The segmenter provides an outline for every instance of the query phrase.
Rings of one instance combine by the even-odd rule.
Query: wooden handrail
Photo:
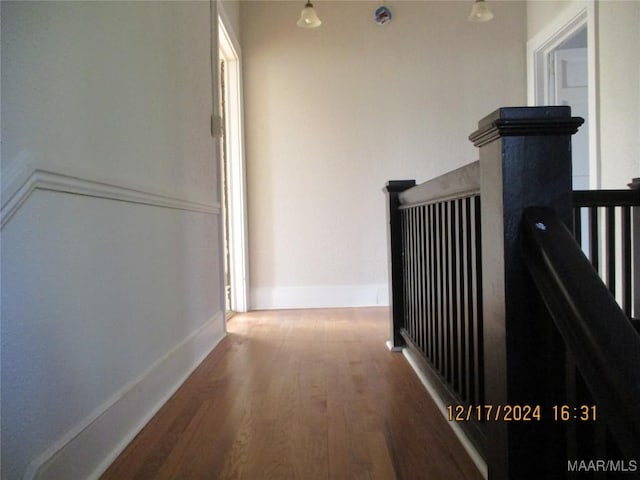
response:
[[[471,163],[433,179],[415,186],[404,191],[399,195],[399,200],[402,207],[416,206],[478,194],[480,191],[480,177],[479,160]]]
[[[574,207],[595,207],[618,206],[640,206],[640,189],[631,190],[573,190],[573,203]]]
[[[523,219],[524,255],[528,269],[556,325],[604,416],[621,452],[629,458],[640,458],[640,411],[637,406],[640,395],[640,337],[581,250],[568,229],[551,208],[531,207],[525,210]]]
[[[574,235],[578,243],[582,244],[596,270],[600,273],[612,294],[617,297],[624,312],[629,317],[640,316],[640,252],[637,245],[640,238],[640,189],[628,190],[591,190],[573,191],[572,198],[574,213],[573,223]]]
[[[552,107],[507,107],[499,109],[479,121],[478,129],[468,137],[479,149],[479,161],[417,186],[407,182],[389,182],[387,189],[388,199],[390,279],[392,297],[390,346],[396,349],[404,346],[422,355],[427,366],[419,369],[434,385],[443,385],[456,398],[446,400],[472,412],[487,406],[535,406],[546,412],[535,422],[510,422],[500,418],[470,417],[461,426],[485,459],[490,480],[565,477],[567,457],[567,430],[550,416],[551,407],[564,401],[565,390],[563,376],[565,361],[556,329],[529,276],[523,259],[521,224],[524,209],[531,205],[551,206],[568,226],[572,219],[571,168],[571,136],[584,121],[573,116],[568,106]],[[475,419],[480,435],[474,439],[471,419]],[[435,388],[442,401],[447,397]]]

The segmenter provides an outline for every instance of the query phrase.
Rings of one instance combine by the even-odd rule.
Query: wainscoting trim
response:
[[[59,192],[154,206],[210,214],[220,214],[221,207],[218,202],[210,204],[183,200],[164,195],[118,185],[96,181],[56,172],[39,169],[35,169],[28,175],[15,175],[16,179],[27,177],[20,186],[10,188],[15,191],[7,201],[2,203],[0,228],[6,224],[36,189]]]

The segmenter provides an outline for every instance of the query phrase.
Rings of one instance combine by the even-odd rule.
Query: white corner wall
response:
[[[477,159],[477,153],[466,137],[476,128],[478,120],[498,107],[526,104],[525,59],[526,23],[524,2],[494,2],[495,20],[484,25],[467,22],[470,2],[388,1],[394,20],[381,27],[372,20],[377,4],[359,1],[320,2],[315,6],[324,24],[315,31],[296,27],[302,5],[296,2],[248,1],[240,3],[243,38],[246,151],[248,175],[251,289],[253,308],[388,305],[385,200],[382,188],[388,180],[413,178],[421,182]]]
[[[236,40],[240,41],[241,30],[240,21],[240,8],[241,0],[218,0],[218,9],[221,16],[223,16],[227,30],[231,30]]]
[[[625,189],[632,178],[640,176],[640,63],[638,53],[640,49],[640,1],[608,0],[594,2],[594,22],[596,33],[596,54],[598,113],[597,132],[599,140],[599,166],[600,188],[609,189]],[[577,4],[583,5],[590,2],[586,0],[572,1],[527,1],[527,36],[530,40],[566,9]]]
[[[601,188],[626,188],[631,179],[640,176],[640,7],[640,1],[602,1],[597,3],[598,36],[599,91],[601,162]]]
[[[577,3],[581,4],[585,4],[590,0],[527,0],[527,28],[528,38],[535,36],[538,32],[542,30],[560,14],[564,10]]]
[[[23,478],[78,479],[95,478],[109,463],[224,335],[219,238],[217,150],[209,129],[212,101],[210,3],[193,2],[2,2],[2,194],[1,283],[1,477],[6,480]]]

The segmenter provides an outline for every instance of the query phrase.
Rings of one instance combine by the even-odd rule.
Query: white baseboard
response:
[[[255,310],[270,309],[287,309],[356,307],[375,306],[389,306],[388,289],[387,284],[370,284],[368,285],[309,286],[299,287],[260,287],[251,289],[251,309]]]
[[[484,479],[488,479],[488,468],[486,462],[462,429],[456,422],[450,422],[448,418],[448,412],[446,406],[437,393],[436,389],[426,375],[423,374],[419,366],[419,362],[408,348],[404,348],[402,351],[405,357],[417,375],[436,404],[442,415],[448,422],[457,438],[458,438],[465,450],[476,466]]]
[[[404,348],[400,346],[394,346],[393,342],[391,340],[387,340],[385,344],[390,352],[403,352]]]
[[[213,349],[225,335],[225,330],[222,312],[218,312],[216,315],[160,359],[149,369],[114,395],[99,407],[89,416],[60,438],[44,452],[30,463],[23,476],[23,480],[40,479],[64,479],[69,480],[98,478],[181,385],[192,372]]]

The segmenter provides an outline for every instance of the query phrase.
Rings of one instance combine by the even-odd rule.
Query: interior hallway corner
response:
[[[236,315],[228,321],[229,334],[195,371],[184,384],[103,475],[102,480],[113,479],[324,479],[478,479],[482,477],[402,354],[389,352],[385,345],[388,326],[388,310],[384,308],[259,311]]]

